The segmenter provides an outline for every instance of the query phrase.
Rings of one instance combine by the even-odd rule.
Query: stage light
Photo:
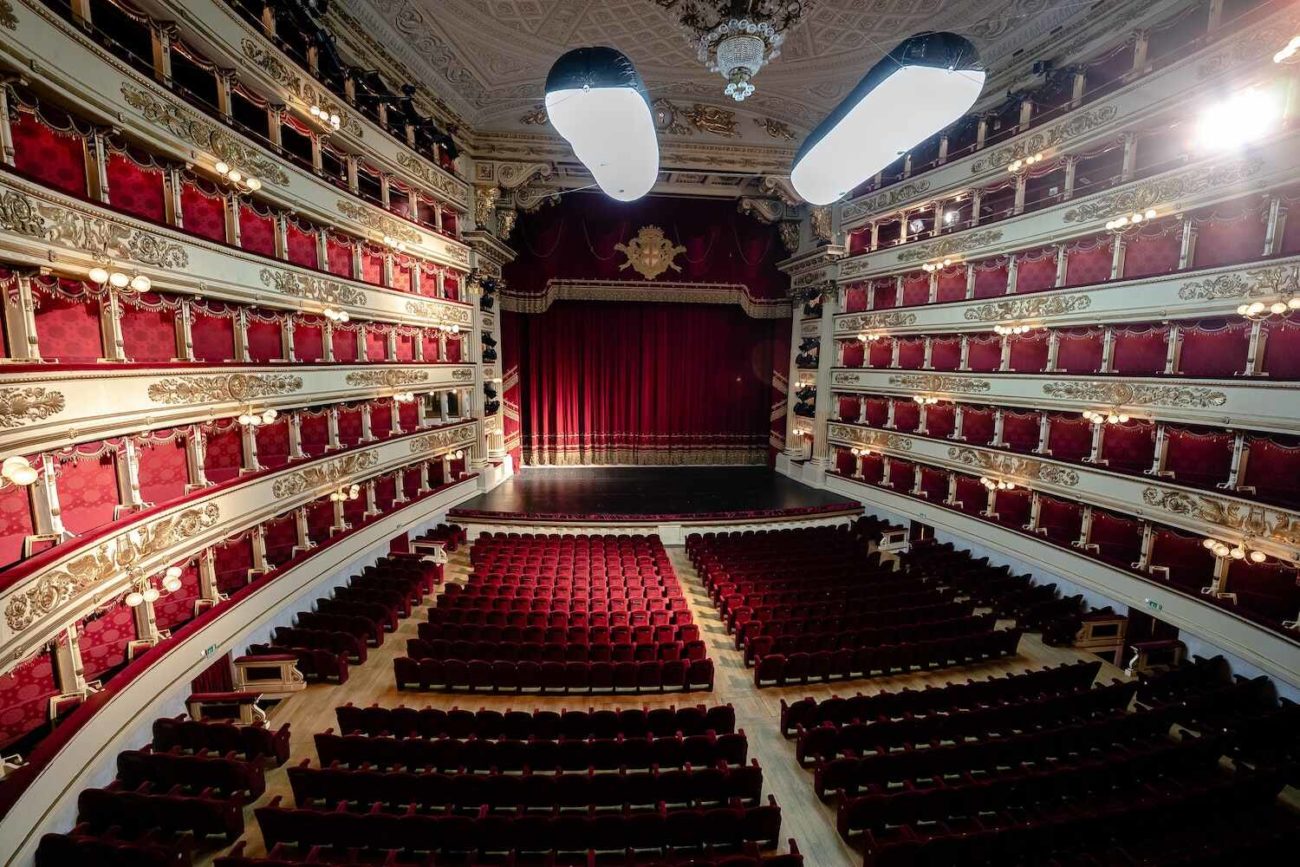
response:
[[[893,162],[898,156],[959,118],[975,102],[983,87],[986,72],[976,68],[979,53],[970,41],[954,33],[932,32],[911,36],[873,66],[847,96],[804,142],[795,159],[790,180],[800,196],[815,205],[828,205]]]
[[[609,47],[587,47],[572,50],[561,56],[550,69],[545,86],[545,105],[548,118],[557,131],[572,145],[575,155],[592,174],[602,191],[618,201],[632,201],[645,195],[654,185],[659,169],[659,151],[656,131],[643,84],[632,62],[621,52]]]
[[[1274,129],[1281,116],[1281,111],[1278,99],[1268,91],[1258,88],[1249,88],[1201,110],[1196,129],[1197,141],[1200,147],[1207,150],[1226,150],[1241,147],[1266,136]]]

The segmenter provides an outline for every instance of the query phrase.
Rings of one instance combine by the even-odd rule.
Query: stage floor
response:
[[[450,515],[488,519],[493,515],[574,520],[723,520],[755,516],[782,517],[857,509],[857,503],[834,494],[811,488],[764,467],[621,467],[613,468],[526,468],[493,490],[460,504]]]

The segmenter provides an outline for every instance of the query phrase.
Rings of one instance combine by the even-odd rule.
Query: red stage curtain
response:
[[[1141,550],[1142,533],[1139,522],[1094,509],[1093,519],[1089,539],[1090,544],[1098,545],[1099,551],[1097,556],[1102,560],[1127,569],[1138,560]]]
[[[1114,373],[1128,375],[1155,375],[1163,373],[1166,363],[1168,332],[1164,326],[1153,326],[1146,328],[1115,328],[1113,363]]]
[[[33,533],[29,488],[7,485],[0,489],[0,569],[21,560],[24,538]]]
[[[253,362],[265,362],[283,360],[283,344],[281,323],[278,316],[272,314],[263,319],[261,315],[249,315],[247,322],[247,341],[249,356]]]
[[[872,454],[864,457],[862,460],[862,468],[863,478],[868,484],[879,485],[883,476],[883,461],[879,455]]]
[[[948,488],[948,477],[946,472],[932,468],[921,466],[921,491],[931,503],[941,503],[946,499]]]
[[[1049,423],[1048,448],[1052,457],[1060,460],[1071,461],[1080,461],[1089,455],[1091,449],[1092,425],[1086,420],[1057,415],[1052,415]]]
[[[1007,294],[1008,275],[1008,258],[1003,256],[993,258],[974,263],[975,276],[974,297],[981,299],[1002,296]]]
[[[846,289],[846,313],[856,313],[865,311],[867,308],[867,288],[865,283],[855,283],[849,285]]]
[[[1113,242],[1110,236],[1078,242],[1067,249],[1066,279],[1064,285],[1068,287],[1098,283],[1109,281],[1113,259]]]
[[[1009,367],[1013,372],[1028,373],[1042,372],[1046,366],[1048,350],[1048,334],[1041,332],[1010,337]]]
[[[1238,601],[1237,610],[1248,617],[1277,625],[1282,621],[1295,619],[1300,611],[1300,581],[1295,568],[1272,560],[1261,565],[1244,560],[1230,562],[1226,587],[1227,591],[1237,594]]]
[[[84,621],[81,627],[80,647],[86,678],[92,680],[122,665],[126,660],[125,652],[127,643],[137,637],[131,609],[121,603],[112,603],[109,608],[95,619]]]
[[[273,214],[268,210],[263,210],[246,201],[241,201],[238,208],[240,233],[240,247],[245,250],[271,257],[275,257],[275,232]]]
[[[155,604],[155,612],[158,628],[163,629],[173,629],[195,618],[194,605],[200,594],[198,571],[196,561],[191,561],[180,564],[182,571],[180,578],[182,586],[176,591],[163,595]]]
[[[894,403],[894,424],[896,429],[903,432],[913,432],[919,423],[919,405],[913,401],[904,399],[896,399]]]
[[[602,303],[559,303],[543,314],[521,320],[521,398],[526,462],[533,463],[750,463],[766,454],[770,407],[769,383],[774,362],[774,320],[752,320],[737,308],[696,305]]]
[[[325,452],[328,444],[328,416],[324,413],[314,414],[316,413],[302,412],[300,426],[303,451],[310,456],[317,456]]]
[[[99,360],[103,354],[98,300],[92,297],[74,298],[53,289],[48,289],[39,280],[32,283],[36,303],[35,318],[42,357],[46,360],[66,363],[93,362]],[[74,281],[65,281],[69,291],[78,292],[81,284]]]
[[[153,293],[146,293],[137,300],[129,296],[123,299],[121,326],[124,350],[129,359],[136,362],[168,362],[176,358],[176,335],[175,324],[178,311],[176,304],[166,304],[163,298]]]
[[[378,286],[383,286],[383,272],[384,254],[382,249],[368,243],[363,242],[361,248],[361,271],[360,280]]]
[[[362,435],[361,412],[359,405],[339,407],[338,416],[338,430],[340,445],[347,447],[353,446],[359,443]]]
[[[841,395],[838,400],[838,417],[842,421],[856,422],[859,414],[860,398],[853,396],[847,396]]]
[[[967,269],[962,265],[942,269],[937,275],[937,290],[936,301],[941,303],[964,300],[967,286]]]
[[[931,359],[932,368],[937,371],[955,371],[960,363],[960,338],[936,338],[932,340]]]
[[[82,535],[113,521],[115,507],[120,504],[113,451],[96,457],[88,453],[99,448],[101,443],[88,443],[74,450],[85,455],[74,461],[60,462],[57,485],[63,522],[67,530],[77,535]]]
[[[998,513],[997,523],[1013,529],[1020,529],[1029,522],[1032,502],[1032,496],[1029,491],[1018,488],[1014,490],[997,491],[994,510]]]
[[[207,313],[202,306],[196,305],[192,308],[195,313],[191,331],[195,360],[207,362],[220,362],[232,360],[234,356],[234,321],[229,315],[215,315],[225,312],[225,308],[219,304],[213,305],[214,313]]]
[[[960,505],[957,507],[965,514],[977,516],[987,508],[988,498],[988,492],[977,478],[959,474],[956,477],[956,498]]]
[[[928,436],[936,438],[945,438],[954,431],[955,415],[955,408],[954,404],[943,402],[927,407],[926,422]]]
[[[346,236],[327,231],[326,240],[326,249],[327,267],[330,273],[345,278],[351,279],[353,275],[352,253],[354,241]]]
[[[216,189],[197,181],[186,179],[181,183],[181,212],[184,231],[220,243],[226,243],[225,209],[223,196]]]
[[[357,341],[358,333],[355,328],[335,326],[332,330],[332,345],[334,362],[345,363],[355,362],[357,355]]]
[[[1103,340],[1101,332],[1090,329],[1070,330],[1059,330],[1057,368],[1063,373],[1086,374],[1098,372],[1101,368]]]
[[[206,477],[210,482],[219,483],[238,477],[242,459],[242,448],[239,428],[233,425],[229,429],[208,431],[206,435],[206,445],[204,467]]]
[[[1271,320],[1265,324],[1265,337],[1262,364],[1262,371],[1272,379],[1300,379],[1300,323],[1288,318],[1280,320]],[[1294,222],[1300,226],[1300,215]],[[1300,204],[1297,204],[1297,213],[1300,214]]]
[[[866,398],[866,422],[869,426],[879,428],[884,426],[887,420],[888,414],[888,400],[881,398]]]
[[[1016,294],[1030,293],[1048,290],[1055,286],[1057,263],[1057,250],[1053,247],[1019,254],[1017,268]]]
[[[895,307],[897,302],[897,290],[896,283],[891,277],[874,280],[871,285],[872,299],[872,309],[876,310]]]
[[[287,261],[308,268],[314,269],[318,268],[317,244],[315,227],[308,223],[300,222],[291,216],[285,219],[286,229],[286,243]]]
[[[985,337],[971,336],[968,340],[968,366],[972,372],[992,372],[998,370],[1001,362],[1001,338],[990,335]]]
[[[1146,225],[1137,233],[1126,239],[1123,263],[1123,279],[1132,279],[1167,274],[1177,270],[1181,246],[1181,232],[1182,224],[1180,220],[1166,220]]]
[[[1126,424],[1108,424],[1105,429],[1100,454],[1106,466],[1117,471],[1137,473],[1150,469],[1154,460],[1155,426],[1150,422],[1132,421]]]
[[[928,303],[929,299],[930,274],[922,271],[908,274],[904,276],[903,285],[903,306],[923,305]]]
[[[1197,231],[1193,259],[1195,268],[1206,268],[1262,258],[1266,231],[1265,207],[1259,196],[1250,196],[1233,202],[1217,204],[1209,212],[1193,218]]]
[[[65,117],[56,121],[60,126],[69,125],[69,129],[56,129],[39,118],[31,110],[11,111],[10,124],[14,146],[15,168],[49,187],[80,197],[87,196],[86,160],[83,137],[71,128]]]
[[[370,403],[371,432],[373,436],[379,439],[386,439],[392,436],[391,430],[392,418],[392,402],[387,400],[378,400]]]
[[[987,408],[981,408],[966,406],[963,412],[963,424],[962,428],[963,440],[974,445],[988,445],[992,440],[994,429],[994,410]]]
[[[1199,594],[1199,590],[1212,582],[1215,557],[1202,545],[1203,537],[1185,535],[1169,529],[1158,529],[1154,531],[1151,559],[1151,565],[1168,567],[1169,571],[1169,580],[1172,585],[1190,593]]]
[[[323,334],[323,327],[319,320],[308,320],[300,319],[295,324],[293,335],[293,343],[295,358],[301,362],[310,362],[321,361],[324,357]]]
[[[924,363],[925,347],[924,337],[899,338],[898,369],[915,370],[921,369]]]
[[[1293,442],[1283,443],[1267,437],[1248,438],[1249,452],[1242,479],[1242,484],[1253,487],[1258,498],[1295,508],[1300,506],[1300,446]]]
[[[868,367],[879,369],[889,368],[892,360],[892,349],[894,338],[887,338],[868,343],[867,356]]]
[[[1018,412],[1011,410],[1003,410],[1003,440],[1008,448],[1015,451],[1024,452],[1032,451],[1038,446],[1039,432],[1039,412]]]
[[[1179,372],[1186,376],[1205,377],[1231,377],[1245,371],[1249,345],[1250,324],[1246,322],[1224,323],[1211,323],[1182,328],[1182,347],[1180,355]]]
[[[1167,430],[1168,446],[1165,469],[1173,474],[1176,481],[1185,484],[1209,486],[1227,481],[1232,457],[1234,435],[1227,433],[1199,433],[1169,426]]]
[[[243,587],[248,583],[248,573],[252,566],[252,544],[250,534],[246,531],[233,539],[222,542],[215,546],[215,563],[214,568],[217,586],[220,592],[230,594]]]
[[[415,338],[412,332],[399,329],[397,334],[396,343],[396,348],[397,352],[395,360],[403,362],[410,362],[414,360],[414,342]]]
[[[17,739],[48,725],[48,699],[60,693],[54,679],[51,652],[43,651],[19,663],[8,673],[0,677],[0,748],[6,748]]]
[[[865,348],[861,341],[855,340],[849,340],[844,342],[844,355],[843,366],[848,367],[862,367],[865,357]]]
[[[371,361],[385,361],[388,357],[386,336],[388,331],[388,326],[375,323],[366,325],[365,332],[367,358]]]
[[[281,417],[271,424],[259,426],[255,432],[255,436],[259,463],[265,468],[277,468],[283,466],[289,462],[289,426],[287,418]]]
[[[139,461],[139,483],[141,496],[144,501],[158,504],[167,502],[184,496],[188,477],[185,446],[185,440],[181,435],[166,439],[172,431],[159,430],[140,438]]]
[[[1040,509],[1038,527],[1044,531],[1047,539],[1059,545],[1067,545],[1079,539],[1082,523],[1082,507],[1075,503],[1060,500],[1044,495],[1040,495]]]
[[[113,209],[137,217],[159,223],[165,220],[165,199],[163,179],[163,171],[158,167],[140,163],[124,152],[110,152],[105,166]]]
[[[899,493],[907,494],[912,488],[915,480],[916,466],[910,462],[894,458],[891,462],[890,477],[890,488]]]

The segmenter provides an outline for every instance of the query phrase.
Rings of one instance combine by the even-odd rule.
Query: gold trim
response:
[[[357,474],[374,467],[379,461],[378,455],[373,451],[366,451],[356,454],[352,454],[320,465],[307,468],[275,481],[272,487],[272,494],[277,500],[312,490],[338,485],[353,478]]]
[[[17,30],[18,22],[12,3],[8,0],[0,0],[0,26],[10,30]]]
[[[405,151],[400,151],[396,160],[399,166],[409,171],[435,191],[447,197],[452,203],[467,208],[469,193],[469,186],[435,168],[424,160]]]
[[[917,317],[915,313],[908,313],[891,311],[872,314],[863,314],[837,320],[837,330],[846,331],[856,331],[862,329],[875,329],[912,326],[916,323]]]
[[[244,36],[241,41],[241,47],[244,57],[299,99],[318,106],[327,112],[333,112],[339,114],[342,131],[357,138],[364,138],[364,129],[354,117],[328,95],[311,84],[309,79],[299,76],[288,64],[249,38]]]
[[[290,394],[299,391],[303,385],[301,377],[284,374],[219,374],[214,376],[175,376],[151,384],[148,388],[148,396],[153,401],[170,405],[204,403],[241,402],[265,397]]]
[[[347,383],[352,386],[393,387],[428,382],[429,374],[427,370],[391,369],[384,370],[371,370],[350,372],[345,378]]]
[[[1058,124],[1045,127],[1020,141],[995,149],[986,156],[974,162],[971,167],[971,174],[977,174],[989,170],[999,169],[1016,159],[1020,159],[1062,144],[1069,139],[1077,137],[1109,122],[1115,118],[1118,112],[1116,106],[1103,106],[1080,112],[1072,112]]]
[[[1002,239],[1004,233],[999,229],[989,229],[951,237],[905,249],[898,256],[898,262],[904,263],[937,259],[947,256],[964,253],[976,248],[992,244]]]
[[[1087,295],[1068,295],[1020,298],[991,302],[968,308],[964,312],[964,318],[968,321],[1003,321],[1012,319],[1049,317],[1084,311],[1091,307],[1092,299]]]
[[[619,243],[613,248],[626,256],[626,261],[618,267],[622,271],[630,267],[647,280],[653,280],[668,270],[680,273],[681,269],[674,260],[680,255],[686,252],[686,247],[667,240],[662,229],[652,224],[641,228],[636,236],[627,244]]]
[[[977,393],[987,393],[991,386],[988,380],[938,374],[905,374],[890,376],[888,385],[928,392]]]
[[[356,307],[366,307],[367,295],[360,290],[332,280],[314,276],[305,276],[294,273],[267,268],[262,268],[259,274],[262,283],[287,296],[316,301],[326,304],[350,305]]]
[[[1065,223],[1098,220],[1121,214],[1140,212],[1152,207],[1169,204],[1178,200],[1210,190],[1232,186],[1259,174],[1265,165],[1262,159],[1255,158],[1209,167],[1197,166],[1169,177],[1159,178],[1105,195],[1094,201],[1084,203],[1066,212],[1063,217]]]
[[[911,438],[895,433],[889,433],[857,427],[849,425],[832,423],[828,429],[828,438],[847,441],[856,445],[880,449],[890,449],[896,451],[911,452],[913,448],[913,442]]]
[[[452,429],[435,431],[417,438],[410,441],[410,454],[423,454],[446,449],[464,443],[472,443],[477,436],[473,428],[464,426]]]
[[[65,406],[65,396],[60,392],[39,387],[0,389],[0,429],[17,427],[30,422],[41,421],[64,410]]]
[[[501,298],[501,309],[513,312],[531,314],[544,313],[556,301],[586,300],[595,301],[628,301],[700,304],[738,304],[750,318],[769,319],[789,318],[792,314],[789,299],[760,299],[752,296],[743,284],[717,284],[604,280],[578,281],[550,279],[543,293],[528,295],[505,292]]]
[[[1249,298],[1300,293],[1300,265],[1282,265],[1249,270],[1243,275],[1239,273],[1224,273],[1211,278],[1188,282],[1179,289],[1178,295],[1181,300],[1213,300]]]
[[[1291,546],[1300,545],[1300,519],[1294,514],[1263,506],[1231,502],[1213,497],[1147,487],[1143,491],[1142,499],[1146,505],[1161,509],[1171,514],[1187,517],[1236,531],[1244,536],[1266,539],[1276,543]]]
[[[468,326],[472,325],[472,308],[467,306],[443,301],[410,299],[405,302],[406,312],[411,315],[431,320],[438,324]]]
[[[1048,396],[1065,400],[1129,407],[1155,405],[1182,408],[1205,408],[1225,406],[1228,396],[1223,392],[1204,387],[1167,385],[1151,385],[1117,382],[1057,382],[1043,384],[1043,391]]]
[[[845,223],[874,213],[879,210],[889,209],[911,198],[922,195],[932,187],[929,180],[922,179],[908,182],[898,187],[888,189],[867,199],[849,203],[843,208],[841,220]]]
[[[405,242],[415,244],[422,244],[423,238],[421,234],[396,220],[374,211],[368,206],[341,199],[337,203],[337,208],[343,215],[360,223],[366,227]]]
[[[188,252],[179,244],[167,242],[150,233],[120,225],[103,218],[81,213],[76,210],[34,198],[14,190],[6,190],[0,196],[0,228],[12,232],[101,257],[123,259],[166,269],[183,269],[189,266]]]
[[[1078,472],[1062,466],[1030,458],[999,454],[967,447],[949,447],[947,453],[949,458],[964,466],[1013,478],[1034,480],[1066,487],[1076,487],[1080,479]]]

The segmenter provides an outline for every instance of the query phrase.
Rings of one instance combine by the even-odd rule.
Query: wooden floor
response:
[[[812,792],[811,773],[800,768],[794,758],[794,745],[779,733],[780,698],[791,700],[809,695],[822,698],[837,694],[872,693],[951,682],[1079,659],[1085,656],[1075,651],[1044,646],[1034,634],[1022,639],[1018,658],[982,665],[931,673],[785,688],[754,688],[751,669],[747,669],[717,616],[682,548],[668,549],[717,670],[715,692],[645,696],[494,696],[397,691],[391,660],[404,653],[406,638],[416,637],[416,624],[425,618],[425,610],[416,610],[379,649],[372,649],[366,664],[353,667],[345,685],[314,685],[277,706],[271,713],[272,724],[291,724],[292,755],[285,768],[306,758],[317,761],[312,735],[337,726],[334,708],[350,701],[357,705],[461,707],[507,709],[613,707],[732,703],[738,724],[748,735],[750,757],[758,759],[763,771],[765,792],[774,795],[782,810],[782,840],[794,837],[809,867],[857,867],[863,859],[846,845],[835,831],[833,807],[821,803]],[[281,794],[286,804],[294,803],[284,767],[268,773],[266,794],[256,804],[263,804]],[[250,809],[245,834],[247,855],[265,854],[259,829]],[[448,581],[463,582],[468,574],[468,552],[464,547],[453,556],[448,568]],[[1122,677],[1121,670],[1105,664],[1101,678]],[[197,863],[207,865],[217,852]]]

